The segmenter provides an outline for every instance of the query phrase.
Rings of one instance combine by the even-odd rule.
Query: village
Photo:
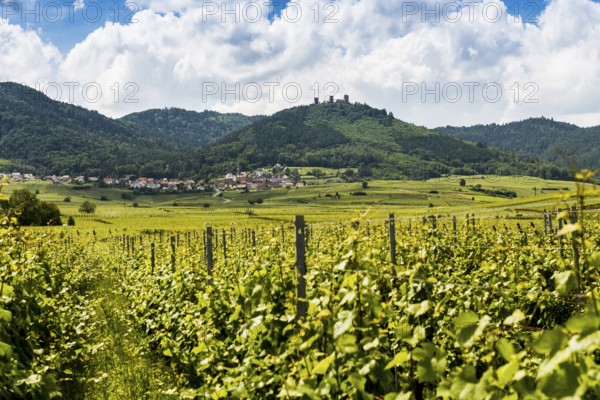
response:
[[[179,192],[197,192],[233,190],[246,191],[254,191],[267,190],[273,188],[283,188],[300,187],[306,185],[306,181],[300,181],[299,173],[279,164],[256,169],[252,172],[241,171],[239,164],[236,173],[228,173],[224,176],[207,182],[198,182],[190,179],[184,180],[177,179],[136,177],[107,178],[61,175],[38,176],[30,173],[13,172],[9,173],[0,173],[0,180],[5,183],[15,183],[37,181],[43,181],[59,185],[77,185],[92,184],[102,187],[120,187],[142,192],[164,192],[168,193]]]

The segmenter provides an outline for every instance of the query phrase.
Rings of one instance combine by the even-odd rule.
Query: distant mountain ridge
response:
[[[10,82],[0,83],[0,159],[5,159],[0,165],[11,170],[34,171],[39,174],[106,176],[144,175],[154,177],[185,177],[194,172],[184,170],[183,163],[193,148],[210,143],[229,132],[245,126],[262,117],[247,117],[240,114],[222,114],[210,111],[200,113],[178,109],[150,110],[129,115],[116,120],[78,106],[52,100],[40,92],[26,86]]]
[[[564,161],[556,151],[557,148],[568,155],[572,154],[575,159],[582,167],[595,168],[600,167],[600,126],[586,128],[582,128],[572,124],[560,122],[545,118],[531,118],[526,120],[502,124],[477,125],[469,127],[454,127],[450,126],[437,128],[436,131],[448,134],[454,137],[500,148],[509,151],[531,155],[554,163],[560,166],[565,166]]]
[[[245,127],[265,117],[263,116],[248,116],[238,113],[224,114],[208,110],[201,112],[190,111],[178,108],[166,108],[162,109],[153,109],[127,115],[118,120],[132,125],[140,129],[153,132],[153,135],[168,139],[182,146],[191,146],[196,147],[209,144],[229,133]]]
[[[52,100],[35,90],[15,83],[0,83],[0,157],[9,160],[14,164],[27,164],[34,167],[39,174],[80,174],[102,175],[131,173],[138,170],[153,160],[170,158],[175,150],[175,146],[160,138],[140,131],[125,124],[84,108]]]
[[[376,109],[365,104],[338,102],[293,107],[268,116],[247,117],[240,114],[221,114],[210,111],[200,113],[173,108],[135,113],[116,120],[78,106],[54,101],[33,89],[13,83],[0,83],[0,159],[6,168],[22,167],[24,173],[123,177],[129,175],[153,177],[209,179],[235,170],[239,163],[245,170],[277,163],[293,166],[348,168],[361,167],[368,177],[426,179],[448,174],[516,174],[558,178],[568,177],[566,171],[527,155],[519,155],[462,141],[451,136],[398,120],[385,110]]]

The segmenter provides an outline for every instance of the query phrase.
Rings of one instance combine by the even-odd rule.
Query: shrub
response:
[[[70,203],[71,201],[70,197],[65,197],[63,201],[66,203]]]
[[[17,216],[17,220],[20,225],[30,226],[62,225],[61,214],[58,208],[55,204],[47,202],[40,202],[34,194],[25,189],[21,189],[13,192],[8,201],[3,207],[9,212]]]
[[[95,204],[87,200],[83,202],[79,208],[79,212],[86,213],[90,214],[95,212],[96,208],[96,206]]]
[[[54,203],[46,202],[40,202],[39,204],[40,220],[39,224],[44,226],[47,225],[62,225],[61,214],[58,208]]]
[[[68,219],[67,225],[70,226],[75,226],[75,221],[73,217],[74,216],[70,216]]]

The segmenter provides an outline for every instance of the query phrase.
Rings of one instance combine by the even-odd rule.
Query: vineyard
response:
[[[0,399],[99,398],[139,398],[426,399],[600,398],[600,303],[598,281],[600,262],[600,225],[597,214],[584,207],[585,187],[581,185],[574,208],[545,213],[543,218],[514,225],[501,220],[463,217],[408,219],[391,217],[377,220],[360,217],[345,223],[312,223],[300,217],[283,224],[257,228],[208,226],[195,230],[141,230],[137,232],[26,230],[5,219],[0,234]]]

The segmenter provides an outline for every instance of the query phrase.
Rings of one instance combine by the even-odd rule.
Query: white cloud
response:
[[[311,102],[317,87],[322,100],[329,92],[328,82],[339,86],[338,98],[347,92],[352,99],[393,111],[396,117],[425,126],[501,122],[541,115],[586,124],[600,124],[600,116],[594,108],[600,98],[600,40],[600,4],[587,0],[552,0],[535,25],[515,21],[502,4],[488,0],[473,9],[473,16],[465,9],[460,16],[443,7],[451,1],[439,3],[440,18],[430,14],[422,21],[423,13],[412,6],[417,3],[398,0],[340,1],[337,8],[320,1],[318,11],[314,0],[298,0],[303,16],[296,22],[289,21],[297,16],[294,8],[271,24],[266,18],[267,8],[262,8],[263,18],[253,24],[245,21],[254,17],[256,9],[239,2],[240,22],[236,23],[232,14],[224,14],[221,1],[213,3],[217,8],[207,8],[208,3],[191,0],[144,1],[139,4],[149,8],[136,14],[137,23],[126,26],[108,23],[74,47],[61,63],[57,79],[61,81],[97,82],[102,89],[102,97],[94,104],[79,97],[78,104],[115,116],[154,107],[175,106],[199,110],[206,108],[255,114],[271,113],[286,107]],[[257,82],[263,91],[259,102],[237,101],[230,93],[222,103],[220,94],[203,96],[205,87],[212,82],[234,90],[236,81],[250,96]],[[438,102],[434,93],[407,95],[406,89],[435,89],[438,82],[441,94]],[[302,88],[302,99],[295,103],[286,101],[283,86],[288,84],[287,96],[295,96],[294,86]],[[58,61],[48,47],[43,58],[50,60],[34,66],[53,65]],[[486,101],[485,95],[493,97],[496,83],[503,90],[497,102]],[[443,97],[445,87],[447,97],[455,97],[457,87],[462,91],[461,101],[454,103]],[[268,97],[269,82],[277,82],[273,101]],[[124,96],[133,93],[136,87],[140,90],[131,98],[138,103],[124,103]],[[490,21],[498,10],[503,14],[497,22]],[[427,1],[428,10],[435,10],[435,1]],[[538,103],[523,103],[527,95]],[[43,48],[38,36],[30,40]],[[227,10],[234,9],[233,1],[228,0]],[[323,23],[327,16],[339,22]],[[473,102],[468,100],[471,89],[474,95]],[[483,92],[485,83],[490,84],[488,92]],[[129,82],[137,85],[123,88]]]
[[[27,84],[33,88],[37,84],[42,85],[55,77],[58,66],[61,61],[61,56],[58,50],[55,46],[43,42],[36,32],[30,31],[24,31],[21,27],[4,22],[0,22],[0,55],[0,81],[14,81]]]
[[[75,10],[81,10],[85,8],[85,4],[84,0],[76,0],[73,2],[73,6]]]

